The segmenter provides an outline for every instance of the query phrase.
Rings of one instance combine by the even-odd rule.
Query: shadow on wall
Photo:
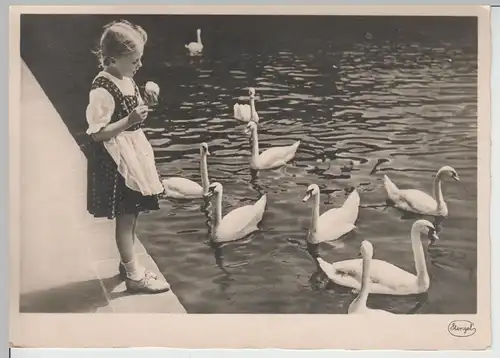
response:
[[[97,18],[88,16],[60,15],[21,15],[21,56],[53,104],[81,149],[85,152],[85,144],[88,139],[85,133],[86,128],[85,109],[88,102],[88,93],[93,77],[98,69],[96,60],[91,50],[95,47],[95,42],[98,37],[102,22],[109,20],[103,17]]]

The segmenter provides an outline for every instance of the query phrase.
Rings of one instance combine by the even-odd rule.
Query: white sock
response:
[[[139,280],[143,278],[145,274],[145,269],[138,263],[137,259],[133,258],[130,262],[126,263],[122,262],[125,269],[127,277],[132,280]]]

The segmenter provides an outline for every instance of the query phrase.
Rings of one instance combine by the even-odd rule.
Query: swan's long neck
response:
[[[314,204],[312,208],[312,212],[311,219],[310,229],[312,233],[316,233],[317,231],[318,222],[320,209],[320,195],[315,193],[314,198]]]
[[[253,97],[252,95],[250,99],[251,113],[251,120],[253,120],[256,114],[255,101],[254,95]]]
[[[207,165],[207,155],[203,152],[200,164],[201,177],[203,190],[204,194],[208,193],[208,188],[210,184],[209,181]]]
[[[441,175],[438,173],[435,178],[433,182],[433,191],[434,197],[437,202],[437,206],[438,211],[443,208],[445,204],[443,195],[442,190],[442,184]]]
[[[367,300],[370,290],[370,284],[369,275],[370,271],[371,257],[367,256],[363,256],[362,278],[361,287],[361,289],[357,299],[359,305],[366,306]]]
[[[197,34],[197,43],[201,45],[202,44],[201,37],[201,32],[198,31]]]
[[[416,227],[412,227],[411,234],[412,247],[414,258],[417,278],[419,287],[428,286],[429,282],[429,278],[426,263],[423,246],[421,240],[421,235],[420,230]]]
[[[216,229],[219,225],[222,219],[222,193],[220,190],[218,193],[217,191],[215,210],[215,227]]]
[[[252,155],[254,158],[258,157],[259,153],[259,147],[258,136],[258,132],[256,127],[254,127],[252,131]]]

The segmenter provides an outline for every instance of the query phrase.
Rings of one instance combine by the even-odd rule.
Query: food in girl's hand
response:
[[[145,86],[145,100],[147,105],[150,106],[154,106],[158,104],[158,99],[160,90],[159,86],[155,83],[151,81],[148,81]]]

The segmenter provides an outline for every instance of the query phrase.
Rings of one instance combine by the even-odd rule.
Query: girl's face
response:
[[[143,54],[142,48],[128,55],[115,59],[114,66],[120,73],[122,76],[129,77],[133,77],[138,70],[143,66],[141,61]]]

